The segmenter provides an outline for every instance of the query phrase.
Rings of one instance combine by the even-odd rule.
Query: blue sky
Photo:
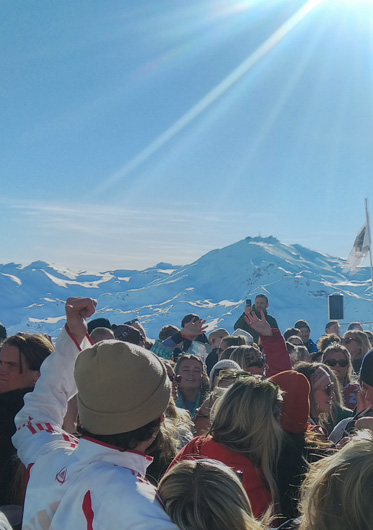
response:
[[[99,271],[123,268],[144,268],[165,260],[177,264],[189,263],[211,249],[220,248],[247,236],[272,235],[286,243],[299,243],[311,249],[346,257],[365,219],[364,198],[373,199],[373,2],[365,0],[122,0],[40,1],[3,0],[0,5],[1,81],[0,219],[3,235],[1,262],[27,263],[39,259],[71,267]]]

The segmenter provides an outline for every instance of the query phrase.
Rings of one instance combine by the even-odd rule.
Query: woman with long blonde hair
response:
[[[182,530],[210,530],[214,529],[229,530],[263,530],[262,524],[255,520],[252,514],[250,502],[236,473],[227,466],[218,461],[210,460],[186,460],[179,463],[167,472],[160,482],[158,489],[158,495],[162,502],[166,511],[174,523]]]
[[[335,374],[339,382],[343,395],[344,404],[351,410],[353,410],[357,404],[357,393],[359,390],[359,385],[353,378],[353,369],[351,356],[346,347],[339,343],[333,343],[327,347],[323,353],[322,362],[328,366]]]
[[[371,530],[373,522],[373,440],[372,433],[365,431],[354,437],[338,452],[312,465],[303,486],[300,508],[303,515],[299,530]]]
[[[371,348],[368,336],[362,331],[354,329],[356,330],[347,330],[343,338],[343,343],[351,355],[353,367],[355,372],[358,373],[360,369],[363,357]]]
[[[277,385],[269,381],[246,373],[238,372],[236,381],[215,404],[212,416],[212,425],[207,435],[197,437],[187,444],[177,456],[171,466],[180,460],[198,458],[210,458],[219,460],[235,470],[243,472],[243,486],[250,500],[255,518],[265,512],[271,504],[275,503],[278,497],[277,489],[273,471],[280,451],[282,438],[282,430],[279,423],[281,404],[281,391]]]

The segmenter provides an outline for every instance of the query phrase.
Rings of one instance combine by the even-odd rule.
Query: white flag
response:
[[[369,235],[369,231],[367,221],[359,232],[356,238],[352,249],[347,259],[346,265],[343,267],[343,272],[350,271],[354,271],[363,260],[366,256],[369,251],[371,243]]]

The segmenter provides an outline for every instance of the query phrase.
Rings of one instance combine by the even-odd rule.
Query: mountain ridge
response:
[[[90,296],[98,299],[97,314],[117,324],[136,317],[142,322],[151,338],[156,338],[161,327],[167,324],[179,325],[183,316],[193,311],[208,321],[209,331],[217,327],[225,327],[231,332],[234,323],[241,314],[246,296],[254,299],[256,294],[263,292],[268,295],[270,302],[269,312],[275,316],[282,330],[293,325],[297,319],[304,318],[310,322],[314,340],[320,336],[328,319],[328,295],[340,291],[344,296],[345,322],[357,320],[365,322],[373,320],[373,299],[369,268],[361,267],[354,276],[342,272],[345,260],[309,249],[298,244],[291,245],[282,243],[272,236],[264,238],[248,236],[244,239],[222,248],[212,250],[193,262],[184,266],[161,262],[143,270],[118,269],[97,273],[73,270],[63,266],[37,261],[25,266],[12,263],[0,266],[0,287],[2,295],[0,302],[0,318],[10,334],[20,331],[41,332],[57,336],[64,323],[64,301],[69,296]]]

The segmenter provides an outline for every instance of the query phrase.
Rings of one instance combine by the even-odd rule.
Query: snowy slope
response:
[[[19,331],[44,332],[56,336],[64,323],[64,302],[68,296],[90,296],[98,299],[98,316],[104,316],[114,323],[121,323],[137,316],[145,327],[149,336],[155,338],[163,324],[178,324],[186,313],[195,312],[208,321],[210,330],[221,326],[230,330],[242,311],[244,300],[261,292],[266,293],[270,300],[270,313],[275,316],[282,330],[294,324],[298,318],[308,319],[312,329],[312,337],[316,339],[323,333],[325,323],[328,319],[328,295],[337,292],[344,293],[345,323],[355,320],[366,322],[373,321],[373,295],[368,268],[362,268],[354,277],[342,273],[344,260],[313,251],[298,245],[286,245],[273,238],[248,238],[226,247],[209,252],[194,263],[184,266],[173,266],[164,262],[142,271],[130,270],[119,270],[96,274],[85,272],[76,272],[39,261],[24,267],[12,263],[0,266],[0,319],[11,334]]]

